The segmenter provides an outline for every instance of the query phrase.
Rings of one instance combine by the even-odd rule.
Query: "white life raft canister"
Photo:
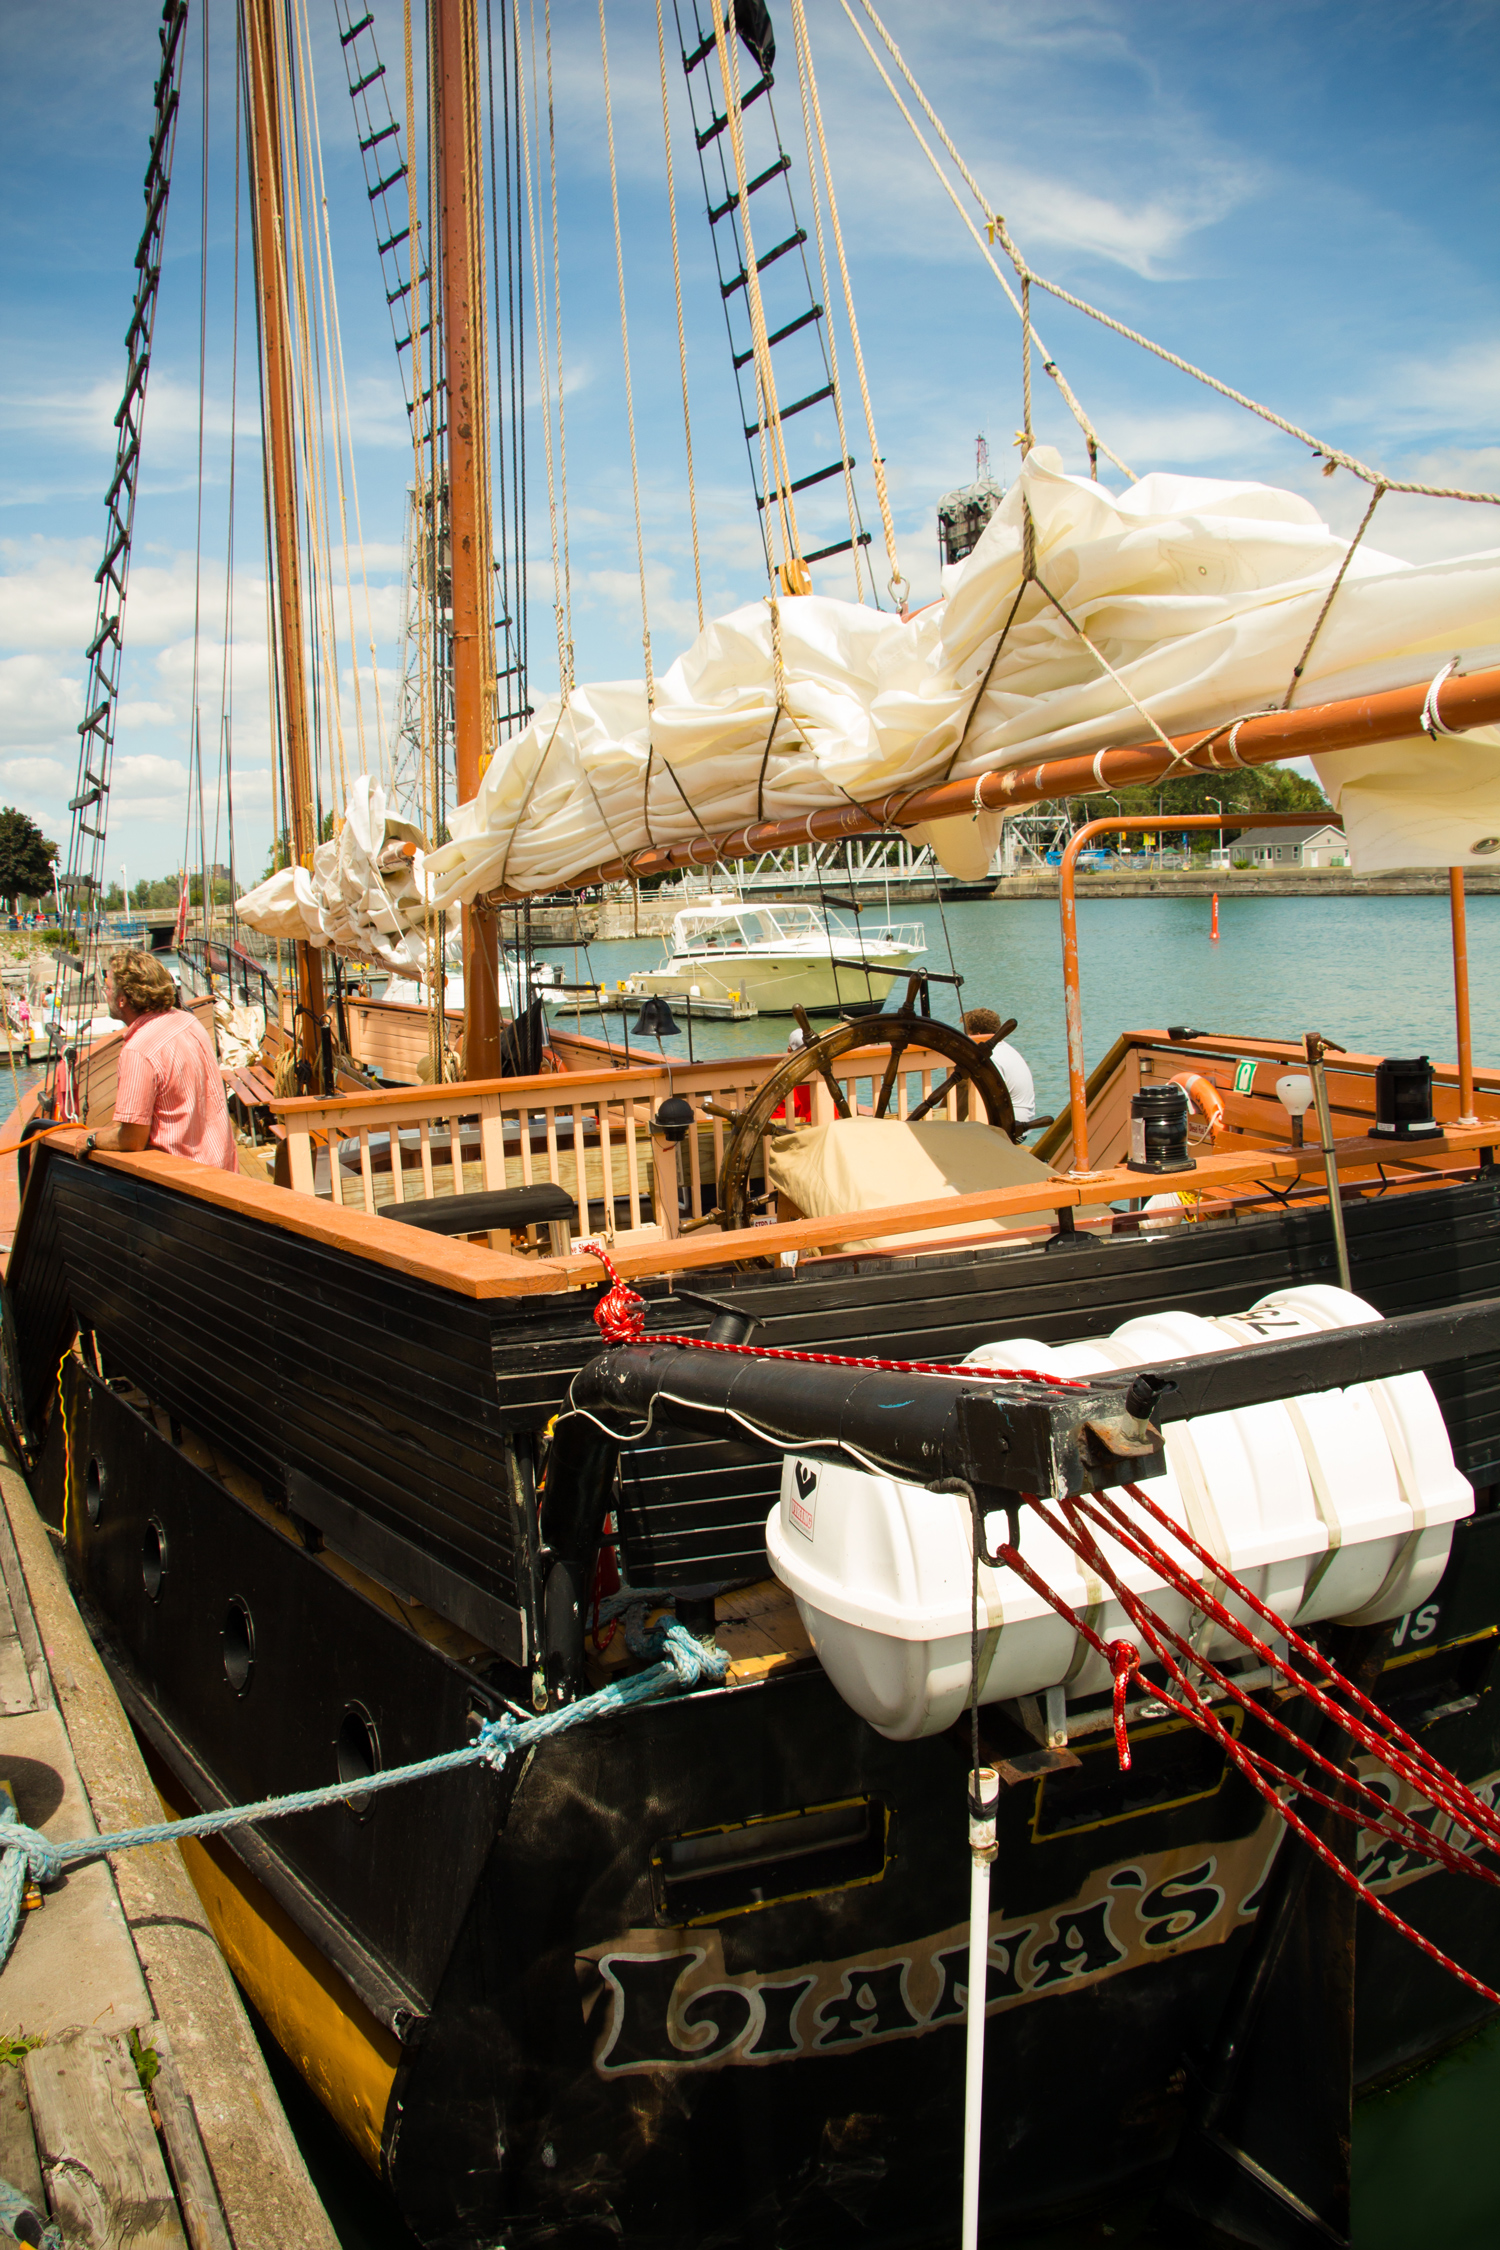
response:
[[[1288,1624],[1380,1622],[1413,1611],[1433,1592],[1449,1559],[1453,1522],[1472,1513],[1473,1491],[1459,1471],[1427,1376],[1415,1372],[1376,1382],[1166,1424],[1167,1474],[1142,1484],[1151,1497]],[[770,1566],[791,1591],[816,1653],[842,1697],[881,1734],[900,1740],[943,1731],[970,1697],[971,1511],[963,1494],[937,1493],[844,1466],[792,1456],[784,1464],[781,1499],[766,1525]],[[1325,1284],[1274,1291],[1244,1315],[1208,1319],[1180,1310],[1133,1318],[1106,1338],[1056,1347],[1014,1337],[978,1349],[965,1364],[1013,1366],[1073,1377],[1368,1322],[1381,1316],[1359,1297]],[[1013,1572],[980,1564],[981,1702],[993,1702],[1063,1686],[1074,1699],[1109,1688],[1108,1668],[1071,1626]],[[1021,1509],[1021,1549],[1030,1565],[1103,1639],[1133,1636],[1121,1606],[1029,1507]],[[1145,1565],[1104,1541],[1121,1578],[1206,1657],[1243,1652]],[[985,1543],[991,1551],[1007,1534],[1004,1514],[985,1517]],[[1178,1549],[1173,1557],[1197,1578],[1203,1568]]]

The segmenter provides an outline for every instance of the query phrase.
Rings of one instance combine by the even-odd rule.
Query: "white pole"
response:
[[[969,1822],[971,1880],[966,2032],[965,2118],[961,2250],[978,2250],[980,2155],[982,2134],[985,2010],[988,1976],[990,1868],[996,1855],[996,1816],[1001,1782],[995,1768],[981,1767],[972,1771]]]

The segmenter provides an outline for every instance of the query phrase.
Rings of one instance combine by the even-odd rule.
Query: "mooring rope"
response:
[[[55,1881],[69,1868],[127,1850],[222,1834],[235,1829],[326,1807],[482,1763],[498,1771],[514,1755],[553,1735],[650,1701],[675,1688],[691,1689],[726,1676],[728,1655],[699,1640],[674,1620],[664,1620],[650,1633],[629,1636],[635,1653],[659,1658],[651,1668],[524,1721],[509,1713],[481,1723],[475,1741],[462,1747],[364,1777],[140,1827],[56,1843],[20,1821],[8,1800],[0,1799],[0,1966],[5,1962],[14,1939],[27,1877],[41,1884]]]

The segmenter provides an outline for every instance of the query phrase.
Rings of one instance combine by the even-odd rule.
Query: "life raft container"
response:
[[[1453,1522],[1473,1512],[1473,1490],[1455,1466],[1446,1428],[1426,1375],[1412,1372],[1382,1381],[1177,1421],[1166,1426],[1167,1473],[1143,1489],[1289,1624],[1378,1622],[1416,1611],[1435,1589],[1448,1559]],[[785,1463],[781,1500],[766,1526],[770,1566],[792,1592],[815,1651],[843,1699],[884,1736],[904,1740],[945,1730],[962,1711],[970,1691],[971,1519],[968,1501],[833,1464],[792,1457]],[[1182,1310],[1129,1319],[1109,1337],[1057,1347],[1013,1337],[974,1352],[968,1364],[1017,1365],[1070,1377],[1379,1319],[1359,1297],[1324,1284],[1272,1292],[1244,1315],[1210,1320]],[[981,1701],[988,1703],[1064,1686],[1072,1699],[1108,1690],[1109,1669],[1068,1623],[1012,1571],[980,1565]],[[1120,1606],[1030,1508],[1020,1510],[1021,1550],[1034,1569],[1105,1639],[1132,1636]],[[1209,1656],[1240,1652],[1148,1568],[1116,1548],[1121,1578]],[[1004,1515],[985,1518],[987,1548],[1007,1536]]]

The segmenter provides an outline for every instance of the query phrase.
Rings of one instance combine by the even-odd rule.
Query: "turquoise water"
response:
[[[1186,1023],[1197,1029],[1295,1038],[1312,1029],[1349,1048],[1400,1055],[1428,1052],[1435,1062],[1455,1061],[1451,942],[1447,897],[1238,899],[1221,893],[1220,941],[1211,941],[1209,899],[1079,899],[1080,976],[1087,1061],[1092,1068],[1122,1028]],[[1066,1071],[1059,918],[1055,901],[1040,899],[920,905],[900,913],[925,923],[928,969],[957,972],[965,978],[960,1004],[949,986],[932,986],[934,1011],[955,1022],[961,1006],[985,1005],[1019,1020],[1014,1039],[1032,1064],[1040,1109],[1057,1110],[1066,1098]],[[1472,899],[1467,910],[1475,1060],[1500,1063],[1500,895]],[[694,1023],[693,1047],[699,1057],[762,1052],[784,1045],[790,1023],[778,1016],[743,1023]],[[593,945],[588,954],[595,980],[606,983],[661,959],[661,941],[642,939]],[[614,1037],[632,1018],[584,1019],[579,1028],[598,1037],[607,1019]],[[542,949],[572,971],[573,949]],[[686,1035],[665,1045],[672,1057],[687,1056]],[[858,1001],[858,978],[850,978],[850,1001]]]

